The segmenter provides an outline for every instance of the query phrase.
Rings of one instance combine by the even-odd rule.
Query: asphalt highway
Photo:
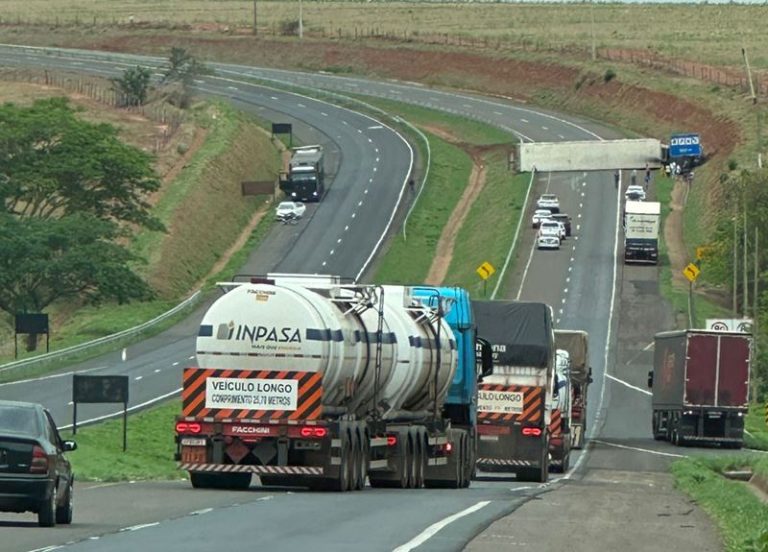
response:
[[[572,469],[545,486],[517,483],[513,477],[486,476],[466,490],[373,491],[340,495],[254,487],[246,493],[193,491],[184,484],[141,485],[142,496],[123,503],[123,494],[134,488],[127,484],[84,491],[77,496],[82,512],[72,527],[33,533],[16,522],[4,529],[13,552],[67,544],[71,550],[206,550],[226,544],[230,548],[256,545],[278,551],[310,547],[315,550],[458,550],[491,522],[543,493],[554,496],[561,485],[581,478],[592,468],[594,453],[587,451],[572,456]],[[314,272],[361,273],[381,232],[358,232],[348,239],[343,228],[356,218],[368,218],[383,210],[378,228],[385,227],[406,177],[412,154],[408,146],[383,124],[345,110],[336,113],[329,104],[314,105],[310,99],[246,84],[248,77],[344,92],[385,97],[470,117],[496,125],[524,140],[551,141],[617,137],[594,123],[518,106],[504,101],[429,89],[412,83],[375,82],[349,78],[215,64],[219,78],[199,83],[200,91],[230,98],[239,107],[294,120],[306,137],[330,144],[328,149],[340,152],[332,191],[304,227],[291,228],[297,239],[296,254],[284,254],[285,234],[271,236],[243,271],[263,267]],[[617,261],[619,195],[609,173],[538,174],[532,198],[546,190],[559,194],[563,209],[573,217],[574,234],[559,251],[532,250],[533,230],[525,228],[515,265],[514,285],[503,295],[510,298],[545,301],[554,306],[558,326],[589,331],[594,384],[590,387],[589,430],[600,466],[626,461],[626,469],[666,469],[665,445],[649,441],[649,400],[641,387],[648,353],[642,349],[658,326],[644,327],[639,319],[623,326],[622,308],[633,300]],[[131,375],[135,406],[178,391],[180,368],[193,362],[193,343],[197,322],[194,316],[161,335],[128,349],[125,363],[118,352],[74,368]],[[0,65],[68,65],[73,69],[113,74],[131,64],[163,61],[132,56],[71,51],[64,55],[0,46]],[[0,386],[0,397],[22,397],[51,406],[59,421],[71,417],[67,402],[68,375]],[[626,355],[615,346],[616,333],[627,336],[626,349],[639,360],[626,364]],[[656,272],[640,272],[637,281],[653,281]],[[122,506],[114,509],[93,507],[111,501]],[[375,189],[385,193],[376,202],[368,199]],[[165,508],[143,508],[144,502],[165,504]],[[650,308],[654,296],[647,294],[645,308]]]

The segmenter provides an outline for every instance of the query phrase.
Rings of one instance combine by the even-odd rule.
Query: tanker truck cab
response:
[[[182,385],[182,414],[176,421],[177,458],[180,469],[188,471],[193,487],[248,488],[255,473],[263,485],[287,485],[339,491],[361,490],[368,479],[372,487],[467,487],[473,458],[470,429],[452,418],[448,399],[456,385],[462,351],[446,319],[448,302],[439,300],[435,310],[416,299],[411,287],[343,284],[339,277],[274,274],[247,282],[230,282],[221,286],[227,291],[210,306],[200,325],[196,346],[198,366],[184,369]],[[472,355],[470,380],[476,382]]]

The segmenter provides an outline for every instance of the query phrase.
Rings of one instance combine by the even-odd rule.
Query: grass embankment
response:
[[[768,552],[768,505],[762,502],[744,483],[729,480],[720,475],[723,470],[743,468],[749,466],[757,473],[768,477],[768,458],[755,456],[746,457],[690,458],[673,463],[672,470],[677,487],[692,497],[703,509],[717,520],[727,552]]]
[[[117,419],[78,429],[77,435],[72,436],[70,431],[62,432],[62,438],[75,440],[79,448],[68,455],[73,465],[76,478],[82,481],[111,481],[177,479],[185,478],[186,474],[177,470],[173,455],[175,451],[174,436],[174,419],[181,411],[181,401],[175,400],[164,405],[149,409],[129,417],[127,436],[127,451],[123,453],[123,430],[122,419]]]
[[[406,239],[401,233],[394,237],[376,272],[376,281],[396,283],[422,283],[430,268],[440,236],[468,183],[473,161],[485,167],[485,181],[458,233],[444,284],[465,287],[479,296],[483,286],[474,269],[486,261],[501,269],[522,209],[529,178],[526,174],[514,176],[507,167],[508,153],[513,137],[497,128],[461,117],[390,101],[367,99],[370,103],[404,118],[424,131],[430,141],[431,165],[425,188],[407,224]],[[423,157],[426,153],[422,140],[415,137]],[[487,282],[490,289],[494,284],[498,273]],[[428,130],[439,132],[446,140]]]
[[[656,199],[661,203],[662,225],[659,242],[660,290],[663,297],[668,300],[672,307],[677,320],[685,322],[684,326],[688,327],[689,313],[689,293],[686,285],[682,285],[673,279],[672,269],[668,253],[668,247],[664,238],[664,224],[671,211],[672,191],[674,184],[673,179],[665,176],[657,176],[655,181],[656,193]],[[707,318],[721,317],[728,314],[727,310],[709,300],[705,297],[694,293],[693,299],[694,303],[694,327],[699,328],[705,327],[705,322]]]
[[[257,211],[265,208],[265,196],[242,198],[239,184],[243,180],[269,180],[275,178],[280,166],[280,154],[268,135],[257,122],[224,103],[202,103],[190,113],[197,125],[208,130],[205,142],[174,180],[167,184],[153,211],[167,227],[167,233],[142,231],[131,245],[134,252],[147,259],[149,264],[138,267],[158,292],[159,298],[153,301],[78,307],[67,318],[67,322],[54,329],[51,336],[51,350],[58,350],[134,327],[169,310],[208,276],[208,285],[216,281],[218,276],[233,274],[272,225],[270,218],[264,217],[240,251],[234,254],[217,274],[210,274],[214,266],[242,232]],[[55,363],[0,374],[0,382],[35,376],[54,371],[61,367],[153,335],[165,329],[184,316],[185,312],[139,336],[128,338],[123,342]]]
[[[762,404],[752,404],[750,410],[745,422],[745,427],[747,431],[745,435],[745,445],[750,448],[764,450],[768,451],[768,412],[766,412],[766,405]]]

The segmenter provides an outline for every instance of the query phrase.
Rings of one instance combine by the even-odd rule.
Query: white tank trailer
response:
[[[196,346],[198,367],[185,369],[183,383],[183,411],[176,424],[179,466],[189,472],[194,487],[243,487],[250,484],[251,474],[258,474],[263,484],[300,485],[341,491],[364,488],[367,474],[372,486],[468,486],[471,442],[468,432],[453,426],[443,413],[444,402],[457,370],[458,356],[456,338],[442,315],[413,298],[409,287],[342,285],[338,278],[295,275],[272,275],[247,283],[222,285],[229,290],[212,304],[202,320]]]

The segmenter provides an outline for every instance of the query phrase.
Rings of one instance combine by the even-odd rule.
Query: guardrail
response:
[[[166,320],[185,309],[195,305],[202,295],[202,291],[198,290],[189,297],[171,309],[153,319],[128,329],[84,343],[72,346],[56,351],[0,365],[0,374],[16,369],[63,359],[69,356],[79,354],[92,349],[138,335],[150,328]]]

